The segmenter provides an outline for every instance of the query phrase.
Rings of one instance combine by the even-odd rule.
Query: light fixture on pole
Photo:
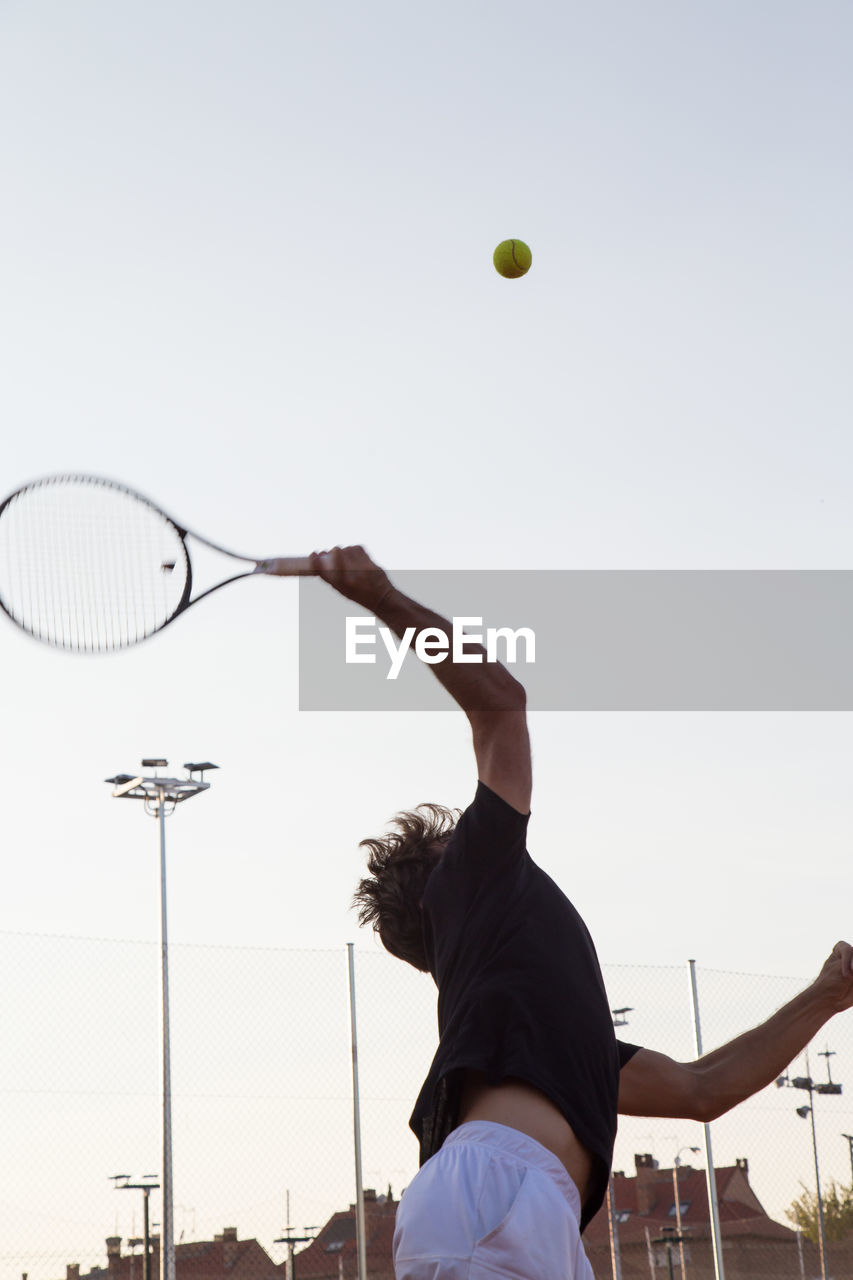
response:
[[[150,1191],[159,1188],[160,1184],[151,1180],[156,1178],[157,1174],[144,1175],[142,1183],[134,1183],[130,1181],[131,1175],[122,1174],[110,1176],[115,1183],[116,1189],[125,1189],[142,1190],[143,1197],[143,1280],[151,1280],[150,1251],[149,1201]]]
[[[678,1186],[678,1169],[681,1163],[680,1156],[683,1151],[688,1151],[694,1154],[698,1154],[701,1148],[694,1146],[680,1147],[674,1159],[673,1172],[673,1186],[674,1204],[677,1227],[677,1234],[679,1246],[679,1256],[682,1280],[685,1274],[685,1262],[684,1239],[682,1228],[680,1192]]]
[[[113,798],[137,799],[143,802],[145,813],[158,819],[160,838],[160,914],[162,1069],[162,1133],[163,1167],[162,1179],[163,1201],[162,1213],[161,1280],[175,1280],[174,1215],[174,1197],[172,1175],[171,1086],[166,875],[165,819],[172,814],[178,804],[209,789],[210,784],[204,781],[204,772],[219,767],[210,762],[185,763],[188,777],[181,779],[161,777],[157,771],[168,767],[168,760],[152,757],[141,760],[142,769],[154,769],[154,776],[123,774],[105,780],[113,786]]]
[[[842,1085],[831,1078],[829,1059],[835,1052],[827,1050],[819,1055],[826,1057],[827,1071],[827,1082],[815,1083],[809,1074],[803,1077],[789,1078],[786,1074],[776,1080],[776,1087],[788,1087],[805,1090],[809,1095],[809,1104],[796,1108],[797,1115],[804,1119],[810,1116],[817,1198],[818,1216],[818,1237],[820,1268],[822,1280],[827,1280],[826,1239],[824,1209],[820,1181],[815,1121],[814,1094],[837,1095],[842,1094]],[[805,1051],[806,1071],[810,1071],[808,1051]]]

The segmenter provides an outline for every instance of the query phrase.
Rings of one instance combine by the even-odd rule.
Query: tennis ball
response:
[[[494,251],[493,260],[495,268],[500,275],[506,278],[517,278],[523,276],[530,268],[532,261],[531,251],[527,244],[517,238],[501,242]]]

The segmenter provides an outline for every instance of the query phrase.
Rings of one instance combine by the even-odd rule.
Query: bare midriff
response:
[[[566,1169],[578,1189],[582,1203],[586,1200],[593,1164],[592,1157],[555,1104],[543,1093],[521,1080],[510,1078],[497,1085],[490,1085],[483,1073],[466,1071],[460,1106],[460,1124],[474,1120],[488,1121],[508,1126],[532,1138],[553,1153]]]

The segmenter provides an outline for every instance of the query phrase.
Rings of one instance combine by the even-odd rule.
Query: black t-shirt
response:
[[[439,1046],[409,1123],[421,1143],[421,1164],[435,1153],[458,1122],[459,1093],[464,1069],[481,1071],[492,1085],[512,1076],[530,1084],[554,1101],[593,1158],[593,1177],[582,1215],[582,1229],[599,1207],[605,1195],[616,1129],[619,1070],[637,1048],[617,1043],[595,948],[584,923],[562,891],[530,858],[525,845],[528,820],[480,781],[474,802],[463,814],[427,884],[423,902],[424,941],[430,969],[438,987]]]

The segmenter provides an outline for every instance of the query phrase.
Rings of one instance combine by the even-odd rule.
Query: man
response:
[[[421,1169],[403,1196],[397,1216],[394,1247],[397,1280],[480,1280],[500,1276],[523,1280],[589,1280],[593,1276],[579,1236],[605,1195],[619,1113],[710,1121],[775,1079],[832,1015],[853,1005],[853,948],[838,942],[814,983],[761,1026],[692,1063],[684,1064],[645,1048],[617,1043],[593,941],[569,900],[530,858],[525,845],[533,780],[523,687],[500,664],[455,662],[448,658],[431,669],[469,718],[479,779],[475,800],[461,816],[433,804],[398,816],[392,833],[367,841],[369,872],[357,891],[361,923],[372,923],[389,952],[432,974],[438,986],[439,1047],[410,1122],[421,1143]],[[407,628],[451,630],[445,620],[401,594],[359,546],[315,555],[314,570],[345,596],[367,608],[400,637]]]

